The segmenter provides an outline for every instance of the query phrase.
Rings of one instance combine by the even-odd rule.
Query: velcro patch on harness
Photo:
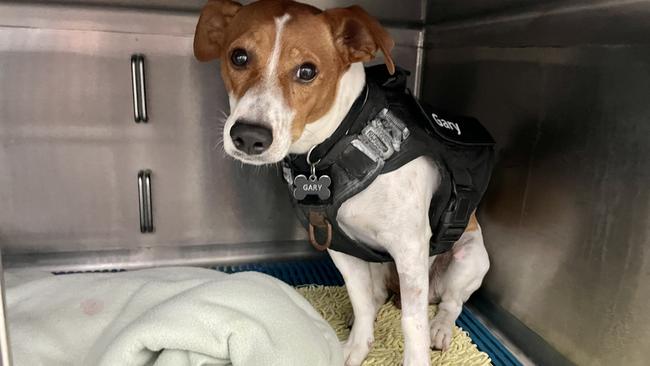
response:
[[[452,143],[463,145],[482,146],[490,146],[495,144],[494,139],[485,127],[476,119],[471,117],[455,116],[436,110],[427,104],[416,101],[429,124],[426,129],[434,132],[439,136]]]
[[[399,152],[402,144],[410,135],[410,131],[403,122],[393,116],[391,112],[385,107],[365,126],[357,138],[350,143],[374,161],[389,159],[395,152]]]

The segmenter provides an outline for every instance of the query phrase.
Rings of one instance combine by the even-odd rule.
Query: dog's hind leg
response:
[[[451,342],[453,325],[461,312],[463,304],[475,290],[479,288],[485,275],[489,268],[489,259],[483,243],[483,238],[480,228],[474,219],[474,225],[473,229],[471,223],[468,229],[454,246],[451,259],[446,270],[442,272],[432,271],[433,277],[440,274],[441,278],[431,278],[432,293],[430,297],[440,300],[437,312],[430,325],[432,347],[444,350],[448,348]]]
[[[378,309],[385,304],[389,296],[388,281],[390,281],[392,272],[395,270],[393,263],[369,263],[373,287],[373,300],[375,305]]]
[[[373,281],[369,263],[343,253],[330,250],[329,253],[336,266],[343,276],[354,312],[354,320],[349,338],[344,345],[344,358],[346,366],[359,366],[365,359],[371,348],[374,341],[374,324],[377,312],[380,306],[374,298]]]

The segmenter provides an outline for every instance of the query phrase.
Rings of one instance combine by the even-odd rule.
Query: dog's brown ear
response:
[[[327,20],[331,27],[336,46],[345,61],[349,63],[368,61],[374,58],[377,51],[381,50],[384,55],[385,63],[391,75],[395,73],[395,66],[391,55],[391,51],[394,46],[394,41],[388,32],[383,28],[379,22],[359,6],[352,6],[347,8],[337,8],[324,11],[323,14]]]
[[[242,5],[234,1],[228,0],[209,0],[202,10],[195,32],[193,49],[195,57],[200,61],[209,61],[221,57],[225,40],[225,32],[230,21],[240,9]]]

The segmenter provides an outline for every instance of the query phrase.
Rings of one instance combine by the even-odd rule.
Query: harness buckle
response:
[[[472,201],[470,197],[472,191],[464,187],[453,185],[452,198],[446,209],[442,214],[434,242],[442,244],[452,244],[459,240],[467,227],[470,217],[473,212],[471,205]]]

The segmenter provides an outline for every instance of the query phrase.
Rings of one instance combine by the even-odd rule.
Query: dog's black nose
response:
[[[237,120],[229,132],[235,147],[239,150],[251,155],[259,155],[269,148],[273,140],[272,131],[268,128],[253,124],[248,121]]]

